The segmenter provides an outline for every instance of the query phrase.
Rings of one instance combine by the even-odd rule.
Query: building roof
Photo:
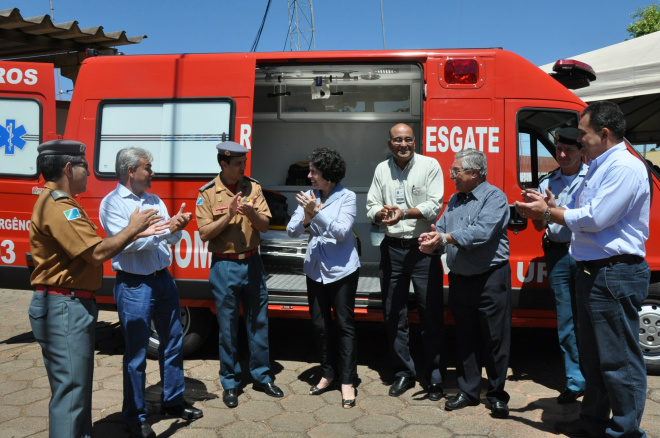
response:
[[[0,10],[0,59],[39,62],[49,62],[61,69],[63,75],[75,80],[79,66],[83,59],[91,54],[117,54],[115,47],[125,45],[140,43],[146,35],[127,37],[125,31],[105,32],[102,26],[80,28],[77,21],[72,21],[54,24],[49,15],[43,15],[32,17],[22,17],[19,8]],[[86,52],[91,48],[93,52]]]

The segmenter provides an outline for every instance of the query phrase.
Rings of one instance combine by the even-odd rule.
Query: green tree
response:
[[[644,8],[637,8],[636,12],[631,15],[632,19],[638,19],[635,21],[626,28],[632,38],[636,38],[648,34],[658,31],[660,31],[660,3],[658,4],[652,4]]]

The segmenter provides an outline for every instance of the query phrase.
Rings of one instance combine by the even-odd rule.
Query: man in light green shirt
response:
[[[424,356],[424,379],[428,385],[429,399],[436,401],[443,397],[442,381],[446,368],[442,351],[443,329],[443,278],[439,254],[423,254],[419,249],[418,239],[421,234],[430,230],[441,210],[444,189],[442,171],[436,159],[415,154],[415,140],[412,128],[405,124],[398,124],[390,129],[388,145],[393,156],[377,166],[367,198],[367,217],[386,234],[380,246],[381,255],[380,266],[381,289],[384,317],[395,380],[389,391],[390,396],[398,396],[415,385],[415,366],[410,354],[407,304],[412,280],[421,325]]]

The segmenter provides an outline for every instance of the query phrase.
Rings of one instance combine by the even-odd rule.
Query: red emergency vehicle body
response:
[[[194,211],[198,188],[218,174],[214,145],[229,138],[250,148],[247,171],[267,189],[276,190],[289,198],[289,215],[294,209],[293,194],[307,187],[285,183],[288,165],[304,159],[313,148],[324,146],[338,149],[347,160],[349,170],[343,183],[358,195],[356,227],[363,248],[360,287],[371,283],[371,289],[356,297],[356,318],[363,320],[382,320],[376,274],[368,269],[378,263],[377,248],[371,246],[366,211],[366,194],[376,165],[389,156],[386,146],[388,128],[401,121],[410,124],[416,133],[417,152],[436,158],[444,171],[445,204],[455,189],[448,172],[456,152],[468,147],[483,150],[488,158],[488,182],[502,188],[511,204],[520,198],[521,188],[537,186],[539,177],[555,168],[552,132],[566,126],[576,126],[585,104],[566,88],[521,57],[501,49],[462,49],[454,50],[305,52],[123,56],[88,58],[80,69],[63,136],[86,143],[91,175],[79,200],[97,225],[100,200],[118,184],[114,177],[114,156],[119,148],[134,144],[152,150],[156,175],[151,191],[161,196],[172,213],[185,201],[188,211]],[[547,287],[540,233],[513,211],[509,229],[515,326],[555,326],[554,299]],[[182,241],[173,248],[172,272],[179,284],[182,307],[215,309],[207,279],[210,260],[206,243],[201,242],[195,222],[185,229]],[[25,254],[29,252],[27,227],[0,226],[2,287],[28,287]],[[3,68],[38,69],[38,87],[18,84],[13,89],[0,82],[2,96],[36,99],[42,107],[42,135],[30,147],[52,137],[54,96],[52,78],[44,65],[2,63]],[[34,173],[26,175],[2,175],[2,220],[28,221],[38,188],[44,186]],[[305,291],[284,276],[284,285],[270,285],[270,316],[308,318]],[[660,262],[657,232],[652,232],[646,247],[654,283],[659,281]],[[104,266],[105,282],[97,302],[112,303],[113,273],[109,262]],[[651,230],[659,229],[658,200],[652,200]],[[269,282],[279,274],[266,263]],[[0,151],[1,160],[7,159],[6,148]],[[658,176],[653,174],[653,185],[658,189]],[[0,113],[2,124],[11,115]]]

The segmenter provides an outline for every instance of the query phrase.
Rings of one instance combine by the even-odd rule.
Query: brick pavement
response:
[[[356,408],[348,410],[341,409],[339,389],[316,397],[307,395],[308,387],[319,378],[307,321],[274,320],[271,324],[271,345],[276,382],[285,392],[285,398],[274,399],[253,390],[249,382],[240,395],[238,408],[230,410],[221,401],[222,390],[219,384],[217,353],[213,338],[198,352],[184,362],[186,374],[186,398],[204,410],[204,417],[190,424],[157,414],[160,390],[157,362],[150,360],[147,367],[147,397],[151,414],[147,417],[159,437],[311,437],[457,437],[470,436],[510,438],[557,437],[552,428],[556,421],[576,418],[578,405],[558,405],[555,400],[562,383],[556,367],[561,367],[556,342],[550,330],[515,330],[507,389],[511,396],[511,417],[505,420],[493,419],[484,404],[452,412],[441,410],[442,403],[428,401],[419,384],[399,398],[388,397],[387,357],[382,354],[382,334],[377,324],[359,325],[359,390]],[[47,409],[49,390],[39,346],[33,343],[27,316],[30,292],[0,289],[0,433],[1,437],[47,437]],[[98,328],[93,401],[94,436],[98,438],[125,437],[121,421],[122,385],[121,367],[123,344],[115,313],[101,312]],[[650,438],[660,438],[660,376],[649,376],[649,393],[642,425]],[[445,386],[451,394],[456,390],[455,375],[450,358],[450,368]]]

